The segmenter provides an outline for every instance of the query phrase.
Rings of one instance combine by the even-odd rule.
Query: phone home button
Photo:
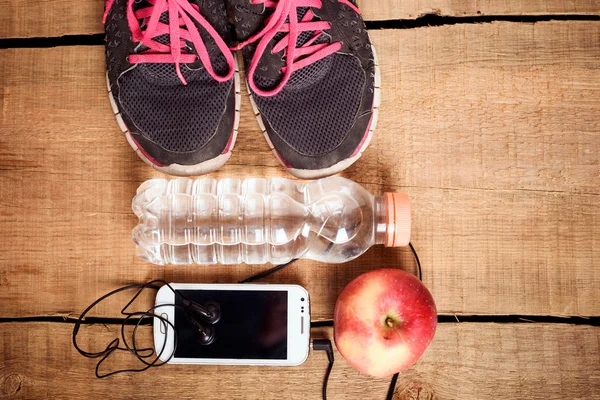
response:
[[[161,334],[166,334],[166,322],[160,320],[160,330]],[[168,316],[166,313],[162,313],[160,316],[165,319],[168,320]]]

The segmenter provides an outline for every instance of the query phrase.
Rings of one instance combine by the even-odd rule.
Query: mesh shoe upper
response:
[[[153,160],[162,165],[178,164],[185,165],[195,165],[214,158],[221,154],[228,144],[232,134],[235,111],[235,91],[232,77],[223,82],[218,82],[197,56],[198,52],[193,42],[184,36],[189,34],[182,28],[179,33],[182,37],[182,52],[195,55],[184,59],[196,61],[179,64],[180,78],[175,62],[130,62],[131,56],[157,52],[134,40],[126,10],[130,2],[134,11],[150,7],[151,3],[145,1],[115,0],[107,11],[105,26],[106,32],[106,51],[108,79],[117,107],[134,140]],[[216,74],[224,77],[231,68],[216,41],[223,40],[229,44],[231,40],[225,7],[222,2],[206,0],[202,1],[190,1],[214,28],[220,38],[214,37],[198,23],[194,22],[210,60],[210,65]],[[154,41],[167,47],[171,43],[170,31],[155,36]],[[169,25],[169,11],[161,13],[159,22]],[[147,28],[148,19],[139,18],[138,22],[142,31]]]
[[[330,57],[322,60],[293,74],[286,88],[276,95],[271,97],[256,96],[254,100],[276,134],[291,148],[303,155],[312,156],[322,156],[336,149],[345,139],[352,127],[359,109],[365,84],[365,76],[355,59],[343,55],[335,54]]]
[[[340,50],[294,71],[283,88],[267,95],[261,95],[252,89],[252,94],[273,145],[286,164],[291,168],[307,170],[326,169],[352,156],[360,145],[368,132],[373,108],[375,66],[369,39],[362,19],[356,10],[343,2],[327,0],[320,2],[320,7],[302,7],[303,1],[292,1],[296,7],[298,21],[303,21],[309,9],[313,16],[312,21],[327,21],[331,26],[320,34],[316,31],[302,32],[296,40],[296,47],[301,49],[304,45],[340,43]],[[272,91],[282,79],[287,65],[287,48],[282,51],[271,53],[289,33],[279,32],[273,37],[258,59],[256,50],[260,45],[259,41],[253,42],[252,37],[262,30],[273,16],[273,7],[267,7],[263,4],[249,4],[247,0],[229,0],[229,6],[238,39],[244,43],[242,49],[247,70],[251,69],[252,62],[256,63],[253,77],[254,85],[262,91]]]
[[[204,69],[192,71],[184,67],[182,71],[188,83],[186,86],[182,85],[175,72],[175,67],[170,64],[141,64],[127,73],[127,75],[120,79],[119,102],[137,129],[152,142],[169,151],[179,153],[193,152],[204,147],[214,135],[221,121],[231,89],[231,84],[220,84],[210,77]],[[227,132],[227,138],[231,132],[231,129]]]

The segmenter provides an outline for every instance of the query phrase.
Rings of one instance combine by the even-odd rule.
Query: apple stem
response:
[[[392,326],[393,328],[394,322],[389,316],[387,319],[386,317],[386,321],[385,321],[387,326],[391,328]]]

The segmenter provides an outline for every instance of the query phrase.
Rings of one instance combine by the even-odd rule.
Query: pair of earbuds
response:
[[[173,322],[155,312],[162,307],[174,307],[184,312],[186,319],[195,332],[196,339],[200,345],[209,345],[216,340],[216,331],[214,326],[221,318],[221,309],[218,303],[210,301],[203,304],[187,299],[167,282],[159,279],[143,284],[128,285],[114,290],[104,295],[90,304],[79,316],[73,328],[72,339],[73,346],[82,355],[87,358],[99,358],[95,371],[96,377],[103,378],[125,372],[141,372],[153,367],[165,365],[174,356],[177,343],[177,333]],[[86,316],[95,306],[109,297],[133,289],[138,289],[137,292],[121,310],[121,315],[125,316],[121,323],[121,335],[110,342],[105,349],[98,352],[91,352],[78,347],[77,336]],[[172,352],[166,359],[161,357],[164,347],[159,351],[155,351],[152,347],[142,348],[136,344],[136,333],[138,328],[148,318],[155,318],[160,320],[166,330],[169,326],[174,333],[174,347]],[[162,304],[156,305],[145,311],[127,311],[143,291],[149,288],[156,290],[161,288],[156,283],[161,283],[170,289],[181,302],[177,304]],[[129,368],[111,371],[106,373],[101,372],[102,363],[115,351],[131,353],[142,364],[142,368]],[[126,329],[128,325],[134,327],[129,338],[127,338]]]
[[[201,345],[207,346],[213,343],[216,338],[216,331],[214,325],[221,319],[221,310],[219,304],[213,301],[206,302],[204,305],[191,300],[183,299],[182,303],[186,319],[194,331],[197,342]]]

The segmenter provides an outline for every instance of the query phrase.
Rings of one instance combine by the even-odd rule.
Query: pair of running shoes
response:
[[[275,156],[290,173],[299,178],[312,179],[340,172],[356,161],[369,143],[377,123],[380,98],[380,76],[376,56],[355,0],[106,0],[105,10],[107,78],[110,101],[120,127],[132,147],[145,162],[165,173],[184,176],[205,174],[219,168],[230,158],[238,132],[241,100],[240,77],[235,51],[240,51],[243,57],[250,101],[259,126]]]

